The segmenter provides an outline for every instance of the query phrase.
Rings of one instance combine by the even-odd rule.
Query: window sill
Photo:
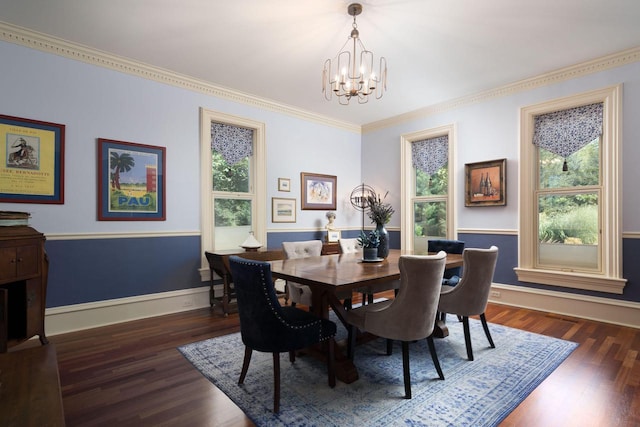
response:
[[[617,294],[622,294],[627,281],[626,279],[607,277],[600,275],[593,275],[569,272],[565,272],[545,270],[538,270],[522,268],[514,268],[520,282],[525,282],[543,284],[570,288],[603,292]]]

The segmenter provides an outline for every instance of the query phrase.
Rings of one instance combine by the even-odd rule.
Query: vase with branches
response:
[[[383,198],[379,194],[367,196],[368,215],[371,220],[376,226],[380,241],[378,248],[378,258],[387,258],[389,251],[389,234],[385,227],[385,226],[390,220],[395,211],[392,205],[384,201],[389,192],[386,192]]]

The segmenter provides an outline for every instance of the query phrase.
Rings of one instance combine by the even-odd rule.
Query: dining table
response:
[[[317,315],[323,318],[329,318],[330,308],[334,312],[342,324],[347,328],[346,310],[336,294],[349,290],[353,291],[368,285],[389,283],[389,289],[393,289],[393,282],[400,279],[399,260],[402,254],[411,255],[412,251],[392,249],[384,260],[376,260],[372,262],[363,259],[360,253],[326,255],[302,258],[270,261],[272,277],[282,279],[309,286],[312,293],[312,303],[311,310]],[[336,375],[339,380],[349,384],[358,378],[357,370],[351,360],[347,358],[343,346],[336,346]],[[462,254],[447,254],[446,269],[463,266]],[[435,336],[445,337],[448,333],[445,326],[442,322],[438,322],[434,331]]]

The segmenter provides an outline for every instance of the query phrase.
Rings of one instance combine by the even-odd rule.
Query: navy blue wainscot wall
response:
[[[623,277],[628,280],[622,295],[584,290],[573,289],[560,286],[553,286],[522,282],[518,281],[514,269],[518,262],[518,237],[509,235],[460,233],[457,237],[465,242],[465,247],[472,247],[487,248],[493,245],[499,246],[499,257],[493,282],[504,284],[509,284],[538,289],[543,289],[563,292],[636,302],[640,302],[640,289],[637,285],[640,279],[640,265],[634,255],[640,253],[640,239],[623,239]]]
[[[126,238],[64,240],[48,240],[45,247],[50,261],[47,296],[47,308],[178,290],[203,286],[198,272],[201,258],[200,249],[201,242],[199,236],[180,236],[174,237]]]

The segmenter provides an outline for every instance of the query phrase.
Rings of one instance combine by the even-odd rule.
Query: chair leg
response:
[[[347,311],[352,309],[352,299],[350,298],[348,298],[344,300],[343,305],[344,309],[347,310]]]
[[[373,304],[374,302],[374,295],[375,294],[371,293],[367,295],[368,303],[369,304]]]
[[[473,355],[471,339],[470,335],[469,320],[468,316],[463,316],[462,318],[464,334],[465,342],[467,353],[468,358],[471,362],[472,361],[474,360]]]
[[[486,336],[489,342],[491,348],[495,348],[495,345],[492,339],[488,326],[486,319],[486,317],[484,313],[483,312],[480,316],[481,322]]]
[[[252,350],[249,346],[245,346],[245,352],[243,364],[240,377],[238,383],[239,384],[243,384],[245,378],[247,373],[251,358],[252,354]]]
[[[289,359],[291,363],[293,363],[295,362],[295,358],[296,354],[295,355],[295,350],[291,350],[290,352],[289,350]]]
[[[279,413],[280,389],[280,360],[278,352],[273,352],[274,381],[274,413]]]
[[[334,388],[336,384],[335,365],[335,341],[332,337],[327,344],[327,356],[328,378],[328,383],[331,388]]]
[[[393,340],[391,339],[387,339],[386,342],[386,353],[388,356],[392,355],[393,349]]]
[[[366,305],[366,301],[367,295],[365,292],[362,292],[361,295],[361,302],[362,300],[361,304],[362,306]]]
[[[429,335],[431,336],[427,337],[427,341],[432,360],[440,379],[443,380],[445,379],[438,359],[433,339],[433,335]]]
[[[404,377],[405,393],[405,399],[412,399],[411,392],[410,372],[409,353],[409,343],[406,341],[402,341],[403,368]]]

